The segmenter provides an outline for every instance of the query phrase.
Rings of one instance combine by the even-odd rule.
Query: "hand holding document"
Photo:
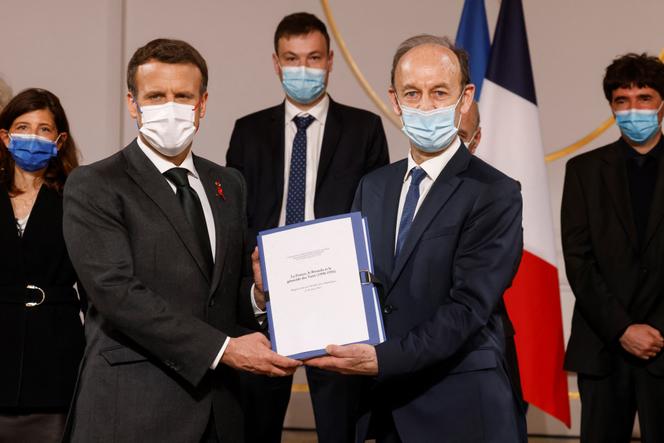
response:
[[[258,239],[263,287],[269,295],[267,306],[271,341],[274,352],[294,358],[304,359],[325,354],[325,347],[330,344],[344,344],[357,343],[376,344],[385,340],[385,336],[376,288],[362,277],[362,273],[369,276],[373,269],[366,223],[358,212],[288,226],[261,232]]]

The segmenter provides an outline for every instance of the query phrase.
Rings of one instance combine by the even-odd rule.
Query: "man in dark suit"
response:
[[[562,239],[567,276],[576,299],[565,363],[566,370],[577,372],[582,407],[581,420],[581,442],[628,442],[631,438],[635,414],[638,410],[642,441],[647,442],[664,442],[664,359],[661,350],[664,345],[664,280],[662,276],[664,261],[664,145],[661,130],[664,90],[664,65],[659,59],[645,55],[628,54],[614,60],[607,69],[603,84],[604,92],[622,135],[616,142],[575,157],[567,163],[561,213]]]
[[[326,93],[327,81],[333,62],[333,52],[329,46],[329,38],[325,25],[315,16],[305,13],[297,13],[285,17],[278,26],[274,38],[274,68],[282,83],[286,96],[284,103],[241,118],[236,122],[227,156],[227,165],[241,171],[247,182],[248,198],[247,213],[252,242],[258,231],[312,219],[345,213],[350,210],[355,190],[361,177],[373,169],[389,163],[387,145],[380,117],[372,113],[340,104],[332,100]],[[312,399],[319,442],[344,442],[352,438],[357,406],[358,379],[307,367],[307,376]],[[247,428],[248,441],[260,443],[280,442],[283,423],[290,396],[292,379],[275,379],[245,374],[242,378],[245,410],[254,418]]]
[[[471,106],[475,86],[469,83],[467,55],[452,45],[449,39],[422,34],[404,41],[397,50],[393,62],[391,96],[394,112],[401,116],[412,145],[407,159],[370,173],[360,183],[353,206],[368,219],[376,276],[382,283],[382,307],[387,340],[376,346],[361,344],[327,347],[328,356],[310,360],[306,364],[341,372],[368,375],[356,439],[376,438],[379,443],[458,441],[508,442],[525,441],[519,434],[519,420],[524,419],[512,391],[504,360],[504,336],[498,306],[517,269],[522,249],[521,200],[518,183],[470,154],[457,135],[458,124]]]
[[[290,375],[300,363],[272,353],[263,334],[255,333],[236,338],[240,319],[250,325],[253,319],[250,297],[250,262],[246,252],[245,185],[240,174],[191,154],[192,140],[207,107],[207,66],[200,54],[186,42],[158,38],[137,50],[129,63],[127,105],[132,118],[136,119],[140,134],[129,146],[107,159],[73,171],[66,185],[64,200],[64,234],[72,261],[89,297],[90,305],[85,323],[86,347],[69,422],[70,440],[77,442],[190,442],[207,441],[238,442],[243,440],[243,416],[239,406],[237,375],[233,368],[274,375]]]

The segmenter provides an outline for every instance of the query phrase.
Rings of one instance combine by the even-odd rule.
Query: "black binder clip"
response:
[[[377,285],[381,285],[381,283],[377,277],[372,273],[368,270],[360,270],[359,272],[360,276],[360,280],[362,285],[372,284]]]

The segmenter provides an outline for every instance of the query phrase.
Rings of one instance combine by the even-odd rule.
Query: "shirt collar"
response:
[[[457,136],[450,146],[443,151],[440,155],[429,159],[418,165],[413,159],[410,149],[408,153],[408,163],[406,172],[404,176],[404,182],[408,179],[410,172],[413,168],[418,166],[424,170],[428,178],[435,181],[448,163],[461,146],[461,142],[458,136]]]
[[[288,100],[285,100],[285,118],[286,124],[290,123],[294,117],[302,115],[310,115],[323,125],[324,125],[330,101],[329,97],[326,93],[322,100],[309,110],[303,111],[298,108]]]
[[[137,143],[142,151],[158,170],[161,174],[175,167],[179,167],[187,169],[188,173],[194,177],[199,178],[193,162],[193,157],[191,149],[180,166],[177,165],[163,158],[156,153],[138,136],[137,139]]]

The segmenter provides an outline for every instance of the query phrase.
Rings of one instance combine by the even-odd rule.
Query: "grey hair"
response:
[[[0,111],[8,104],[12,97],[13,93],[11,87],[0,77]]]
[[[466,85],[470,83],[470,75],[468,57],[468,53],[464,50],[454,45],[450,39],[446,36],[436,36],[428,34],[421,34],[409,38],[402,42],[397,49],[393,58],[391,74],[391,85],[394,86],[394,78],[396,68],[401,58],[409,51],[414,48],[422,45],[431,44],[438,45],[450,49],[457,57],[459,61],[461,74],[461,84]]]

